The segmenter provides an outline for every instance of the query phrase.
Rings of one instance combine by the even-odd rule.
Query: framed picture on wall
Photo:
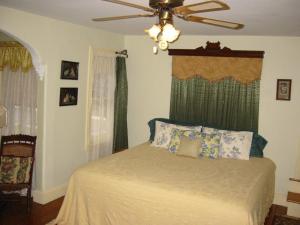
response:
[[[277,84],[276,99],[279,100],[287,100],[287,101],[291,100],[291,88],[292,80],[290,79],[277,79]]]
[[[78,97],[78,88],[60,88],[60,93],[59,106],[64,106],[77,105]]]
[[[78,80],[78,76],[79,64],[78,62],[74,62],[62,60],[61,65],[61,79],[76,80]]]

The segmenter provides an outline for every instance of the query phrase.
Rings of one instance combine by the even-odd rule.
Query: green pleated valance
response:
[[[27,72],[33,67],[31,55],[29,51],[27,49],[17,42],[8,41],[2,42],[0,40],[0,71],[2,71],[7,65],[12,71],[16,71],[20,69],[24,72]]]

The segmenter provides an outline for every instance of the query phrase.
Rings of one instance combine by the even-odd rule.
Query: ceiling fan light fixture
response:
[[[168,49],[169,45],[167,41],[165,40],[160,40],[158,44],[158,47],[162,50],[164,51]]]
[[[156,41],[157,41],[158,37],[161,32],[161,28],[160,25],[154,24],[150,29],[146,30],[145,30],[148,34],[150,37]]]
[[[101,22],[127,19],[131,19],[143,17],[148,18],[157,17],[157,23],[153,25],[150,29],[144,31],[156,42],[157,46],[154,47],[153,52],[157,53],[158,48],[161,50],[167,50],[169,45],[174,42],[178,39],[180,35],[180,31],[175,28],[173,24],[173,17],[175,16],[185,21],[198,23],[210,25],[237,30],[242,28],[245,26],[243,24],[226,21],[207,18],[199,16],[195,16],[192,14],[200,13],[218,11],[231,9],[228,5],[220,0],[207,0],[200,2],[192,4],[185,5],[183,0],[149,0],[149,8],[138,4],[130,3],[124,0],[102,0],[104,1],[142,10],[147,12],[147,14],[140,14],[121,16],[94,18],[93,21],[99,21]]]
[[[166,41],[170,43],[171,43],[177,40],[180,34],[180,31],[176,29],[175,28],[172,24],[168,24],[164,25],[162,33],[162,37],[161,38]]]

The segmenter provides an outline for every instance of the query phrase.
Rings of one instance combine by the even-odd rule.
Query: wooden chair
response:
[[[32,203],[31,191],[32,187],[32,180],[33,168],[35,156],[36,136],[31,136],[19,134],[21,135],[2,136],[1,141],[0,156],[24,157],[26,158],[31,156],[32,160],[29,172],[29,178],[28,182],[22,183],[6,183],[0,182],[0,201],[6,202],[7,201],[16,201],[20,200],[21,201],[24,197],[14,191],[19,191],[27,188],[27,209],[29,213]]]

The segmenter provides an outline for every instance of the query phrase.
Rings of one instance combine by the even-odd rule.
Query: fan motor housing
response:
[[[149,6],[155,9],[159,9],[163,8],[167,9],[174,8],[180,6],[182,6],[184,0],[150,0],[149,2]]]

